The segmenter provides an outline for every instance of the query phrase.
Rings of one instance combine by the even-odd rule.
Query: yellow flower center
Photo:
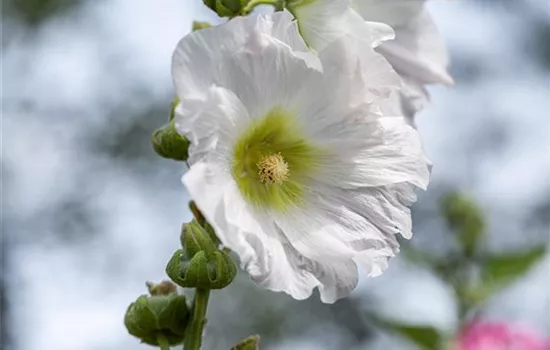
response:
[[[231,163],[233,177],[244,199],[255,207],[283,212],[299,205],[302,201],[307,187],[322,163],[327,157],[328,151],[311,142],[303,131],[296,115],[279,107],[275,107],[264,116],[258,118],[244,130],[234,145]]]
[[[289,168],[288,164],[284,159],[280,152],[279,153],[273,154],[263,157],[257,165],[258,169],[259,169],[258,174],[262,183],[273,184],[281,184],[288,178],[289,174]]]

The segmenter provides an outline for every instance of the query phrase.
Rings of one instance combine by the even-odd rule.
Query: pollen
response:
[[[281,184],[288,178],[289,174],[289,168],[288,164],[284,159],[280,152],[263,157],[257,165],[258,169],[259,169],[258,174],[262,183],[271,184]]]

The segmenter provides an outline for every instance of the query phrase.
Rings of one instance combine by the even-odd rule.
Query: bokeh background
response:
[[[177,247],[180,224],[190,219],[187,194],[180,182],[183,165],[156,157],[148,141],[152,131],[166,122],[173,91],[170,75],[170,57],[177,40],[190,31],[192,19],[219,21],[197,0],[2,0],[2,161],[2,270],[1,341],[3,350],[61,350],[148,349],[126,333],[122,320],[127,305],[145,291],[145,280],[161,281],[166,262]],[[523,249],[550,242],[550,2],[546,0],[432,0],[428,4],[448,44],[456,87],[431,87],[433,104],[416,118],[427,152],[434,163],[432,183],[414,208],[415,230],[413,246],[443,257],[456,243],[438,212],[439,200],[446,191],[459,189],[474,196],[485,213],[489,227],[484,245],[492,253]],[[430,271],[414,266],[400,255],[381,278],[363,280],[350,297],[333,305],[321,305],[317,295],[300,303],[284,295],[260,290],[243,274],[229,288],[213,293],[209,309],[209,324],[205,349],[226,349],[248,334],[261,333],[263,350],[304,349],[335,350],[384,349],[415,349],[409,342],[374,327],[367,314],[371,312],[412,324],[425,324],[450,333],[457,325],[457,304],[452,290]],[[482,312],[482,318],[519,324],[545,336],[550,336],[550,257],[543,258],[514,285],[499,292]]]

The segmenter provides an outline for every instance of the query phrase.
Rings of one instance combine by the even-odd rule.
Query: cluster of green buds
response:
[[[129,332],[144,343],[159,347],[163,350],[169,350],[171,346],[183,343],[186,350],[199,350],[202,343],[203,328],[206,323],[206,313],[210,290],[223,288],[229,285],[235,278],[237,271],[236,265],[230,256],[228,249],[219,247],[221,244],[213,228],[192,201],[189,208],[195,217],[191,222],[183,225],[180,238],[182,249],[178,249],[167,264],[166,273],[178,286],[195,290],[192,304],[188,306],[185,297],[177,294],[176,285],[171,282],[163,282],[159,284],[148,283],[150,295],[143,295],[130,305],[125,315],[125,324]],[[151,140],[154,151],[162,157],[178,161],[187,161],[188,155],[189,141],[177,132],[175,122],[175,111],[180,102],[177,98],[172,103],[168,124],[160,128],[153,133]],[[210,3],[212,9],[219,11],[225,16],[243,11],[241,7],[248,3],[238,0],[217,0]],[[238,350],[258,350],[258,336],[245,339],[234,348]],[[192,30],[201,30],[210,26],[207,22],[194,22]]]
[[[167,280],[159,284],[147,283],[151,295],[142,295],[128,307],[124,320],[125,325],[129,333],[139,339],[144,343],[166,349],[170,346],[181,344],[183,341],[189,318],[189,311],[185,296],[177,294],[175,285]]]
[[[167,350],[171,346],[185,343],[185,349],[195,350],[199,349],[202,341],[202,330],[206,321],[205,316],[210,290],[215,289],[221,289],[227,286],[234,280],[237,271],[236,266],[227,249],[220,249],[220,242],[213,229],[208,223],[194,203],[190,202],[190,208],[195,217],[190,223],[183,225],[180,239],[183,249],[177,250],[166,266],[167,275],[177,284],[167,281],[157,284],[147,283],[150,295],[142,295],[128,307],[124,322],[129,333],[147,344],[159,347],[163,350]],[[195,289],[195,295],[192,305],[188,306],[185,296],[178,294],[176,284],[182,287]],[[244,339],[237,349],[242,350],[257,349],[257,337]]]
[[[185,288],[214,289],[220,289],[225,287],[231,283],[235,277],[237,272],[235,264],[227,251],[219,248],[219,243],[211,227],[207,224],[201,224],[197,219],[193,219],[190,223],[183,225],[181,235],[181,243],[183,248],[176,251],[167,265],[166,272],[171,279],[177,284]]]

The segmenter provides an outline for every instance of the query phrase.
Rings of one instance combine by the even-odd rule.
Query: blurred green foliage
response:
[[[478,244],[485,230],[485,222],[481,210],[475,201],[468,196],[457,192],[453,192],[444,197],[441,204],[441,211],[448,225],[456,234],[458,240],[462,247],[464,254],[469,257],[474,255]]]
[[[56,15],[62,14],[79,4],[83,3],[84,0],[2,0],[3,16],[17,17],[18,18],[28,25],[33,27],[39,25],[50,17]]]
[[[481,274],[480,293],[480,298],[487,298],[493,293],[513,283],[523,276],[538,262],[546,255],[547,250],[547,246],[536,246],[528,250],[501,254],[488,254],[483,257]]]
[[[438,330],[429,326],[400,324],[402,323],[385,321],[379,325],[384,328],[412,342],[423,350],[439,350],[445,347],[443,344],[444,339]]]
[[[445,195],[440,203],[440,211],[448,226],[460,244],[460,249],[450,252],[443,257],[435,258],[423,250],[415,249],[409,245],[403,246],[403,256],[414,264],[431,270],[450,286],[454,289],[459,307],[460,325],[468,322],[469,317],[481,309],[491,296],[503,289],[523,276],[538,262],[546,255],[548,249],[546,245],[538,245],[528,250],[499,253],[490,252],[484,249],[484,241],[486,237],[486,221],[484,213],[474,199],[460,192],[453,192]],[[396,333],[408,339],[423,349],[432,350],[437,350],[443,347],[444,336],[436,329],[428,326],[408,325],[393,321],[379,320],[376,315],[369,317],[376,320],[376,324],[383,329]]]

